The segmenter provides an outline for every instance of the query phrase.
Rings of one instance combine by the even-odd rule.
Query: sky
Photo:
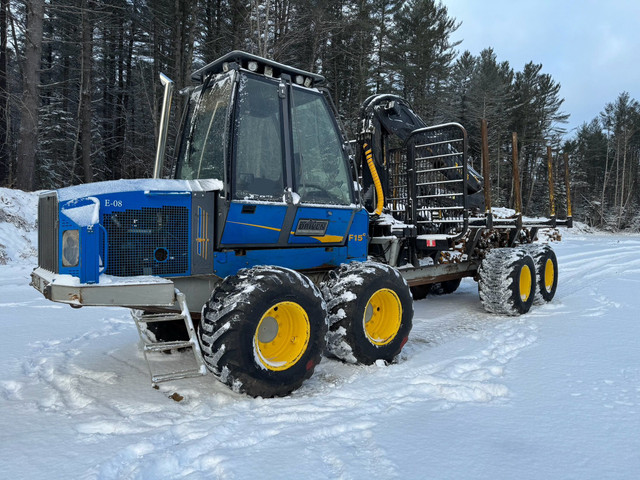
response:
[[[484,48],[493,47],[499,62],[506,60],[515,71],[521,71],[529,61],[543,65],[542,73],[550,74],[561,86],[560,97],[566,99],[561,110],[571,115],[565,128],[572,134],[572,130],[598,116],[607,103],[614,102],[620,93],[627,91],[633,99],[640,100],[640,2],[636,0],[528,0],[442,0],[450,16],[463,23],[452,36],[453,41],[463,40],[457,48],[460,52],[467,50],[477,56]]]

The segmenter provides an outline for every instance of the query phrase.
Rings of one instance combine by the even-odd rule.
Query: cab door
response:
[[[235,132],[233,144],[233,160],[231,164],[231,187],[232,197],[228,209],[220,242],[221,247],[243,248],[277,246],[282,244],[281,237],[287,213],[291,208],[285,197],[286,178],[285,161],[285,144],[283,132],[284,118],[284,99],[280,92],[279,82],[243,72],[240,77],[235,114]]]
[[[231,170],[232,198],[227,211],[220,243],[220,247],[251,248],[306,246],[344,246],[356,207],[353,198],[353,188],[341,139],[334,117],[321,93],[316,90],[293,85],[288,77],[269,79],[243,72],[240,78],[235,116],[235,137]]]
[[[294,245],[344,245],[356,208],[353,193],[353,184],[348,168],[348,161],[334,116],[322,94],[316,90],[294,85],[290,91],[291,127],[293,154],[293,187],[298,196],[299,204],[293,223],[288,242]]]

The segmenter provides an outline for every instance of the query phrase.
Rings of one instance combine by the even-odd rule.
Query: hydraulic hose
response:
[[[384,196],[382,187],[381,182],[376,169],[374,162],[371,148],[369,148],[368,144],[364,143],[363,147],[368,165],[376,191],[377,203],[376,208],[373,214],[379,215],[382,213],[384,204]]]

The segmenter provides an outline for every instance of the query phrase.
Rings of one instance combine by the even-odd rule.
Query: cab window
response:
[[[293,88],[292,106],[292,124],[294,159],[294,168],[296,179],[296,190],[303,203],[310,203],[348,205],[353,203],[345,153],[343,151],[341,138],[334,121],[333,116],[321,94],[313,91],[297,88]]]
[[[176,177],[183,179],[215,179],[224,180],[224,163],[228,142],[227,127],[229,108],[233,84],[234,71],[227,75],[218,79],[210,86],[201,90],[201,93],[192,95],[188,107],[187,122],[184,129],[182,145],[177,166]]]
[[[282,202],[284,190],[284,175],[281,110],[277,83],[262,80],[247,75],[242,77],[239,89],[236,119],[235,168],[235,180],[234,197],[240,199],[261,199]]]

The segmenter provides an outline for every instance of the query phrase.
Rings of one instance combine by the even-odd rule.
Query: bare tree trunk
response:
[[[605,224],[604,209],[605,202],[606,196],[606,191],[609,179],[609,165],[610,143],[610,134],[607,130],[607,147],[605,159],[605,165],[603,182],[599,209],[600,219],[600,228]]]
[[[7,16],[9,4],[9,0],[0,0],[0,186],[10,185],[10,155],[8,145],[9,122],[8,109],[7,61],[7,45],[8,27]]]
[[[38,132],[39,87],[40,79],[40,71],[42,48],[44,5],[44,0],[25,0],[26,12],[26,26],[25,53],[23,73],[23,108],[21,109],[20,130],[17,157],[17,187],[23,190],[31,191],[34,187],[34,178],[36,159]]]
[[[383,61],[383,53],[386,47],[385,42],[387,34],[386,24],[387,20],[387,8],[388,2],[384,1],[380,4],[379,19],[379,24],[380,26],[377,32],[377,48],[376,52],[377,60],[375,78],[376,85],[375,86],[375,92],[376,94],[381,92],[383,86],[382,81],[384,69]]]
[[[501,155],[500,140],[496,144],[496,150],[495,154],[496,162],[496,183],[497,193],[495,197],[497,205],[501,205],[501,192],[500,173]]]
[[[93,171],[91,161],[91,132],[92,128],[91,99],[91,77],[93,45],[93,28],[89,17],[91,4],[91,0],[83,0],[81,11],[82,19],[81,23],[82,27],[81,40],[81,75],[80,96],[78,110],[78,132],[79,142],[76,141],[73,158],[77,159],[77,149],[78,143],[80,144],[81,156],[83,171],[83,178],[85,183],[89,183],[93,181]]]
[[[529,191],[527,196],[527,200],[526,204],[525,211],[530,213],[531,209],[530,208],[534,190],[537,177],[531,173],[530,177],[531,179],[529,187]]]
[[[271,0],[266,0],[265,3],[264,23],[263,27],[260,27],[260,15],[259,11],[255,12],[258,19],[258,34],[259,42],[262,42],[259,48],[259,55],[263,57],[267,57],[270,43],[269,34],[270,26],[269,28],[271,5]],[[262,37],[262,40],[259,38]]]
[[[134,41],[137,29],[137,19],[135,12],[137,9],[137,0],[133,0],[133,6],[134,14],[132,19],[126,51],[123,46],[121,57],[125,56],[125,60],[120,60],[122,66],[118,68],[123,70],[119,73],[119,81],[122,86],[121,92],[118,95],[118,103],[120,112],[118,125],[116,129],[116,133],[120,146],[117,151],[118,153],[117,161],[118,165],[118,178],[125,178],[124,172],[127,172],[126,164],[132,160],[129,156],[133,133],[129,133],[134,131],[133,124],[128,127],[127,122],[127,116],[130,115],[132,123],[135,115],[133,111],[129,112],[131,106],[136,102],[130,102],[130,97],[132,90]],[[123,76],[126,80],[123,85]]]
[[[174,79],[178,91],[185,86],[186,73],[183,69],[184,63],[184,52],[186,45],[184,44],[185,30],[187,26],[185,23],[187,14],[186,10],[189,10],[189,4],[181,0],[175,0],[174,5],[174,20],[173,43],[172,47],[173,53]],[[156,77],[153,82],[157,81]]]
[[[615,165],[615,179],[614,202],[614,207],[618,207],[618,202],[619,194],[618,196],[619,188],[619,162],[620,152],[619,154],[620,146],[619,135],[616,135],[616,142]]]
[[[172,49],[173,55],[174,82],[178,91],[188,85],[193,53],[194,38],[193,33],[194,29],[193,24],[192,4],[191,0],[175,0],[174,5],[175,24],[174,28]],[[175,96],[172,109],[179,114],[182,110],[182,96]],[[153,81],[158,81],[156,76]]]

